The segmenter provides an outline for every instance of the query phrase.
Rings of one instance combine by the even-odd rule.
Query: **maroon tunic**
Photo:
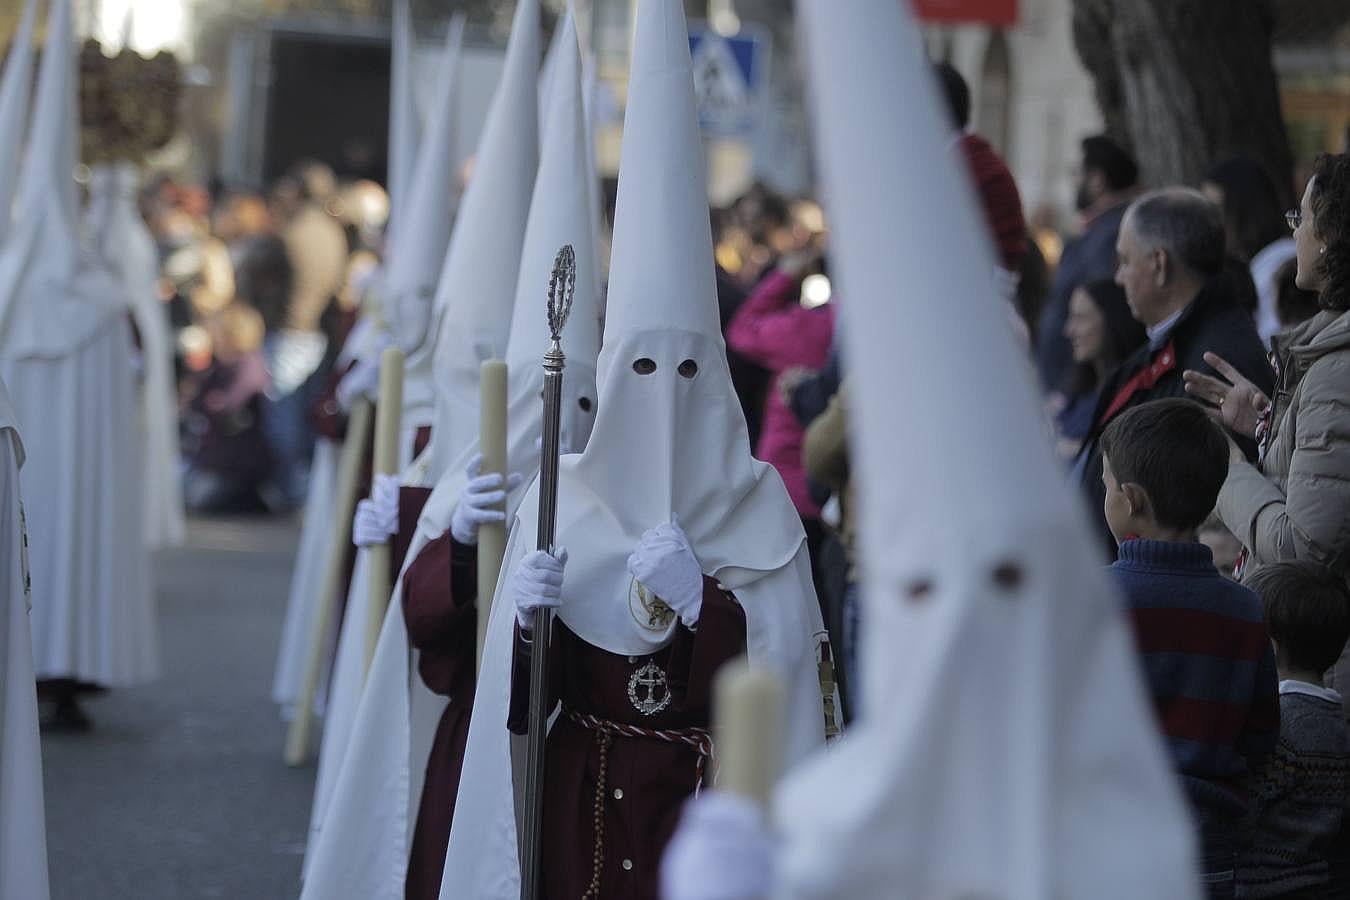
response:
[[[654,738],[607,734],[574,720],[572,713],[650,730],[679,731],[710,726],[712,676],[725,662],[745,652],[745,615],[732,596],[705,576],[703,606],[696,632],[679,625],[669,646],[646,656],[617,656],[588,644],[555,618],[550,665],[550,687],[563,708],[548,736],[545,786],[542,895],[547,900],[581,900],[584,896],[628,900],[658,900],[658,863],[675,828],[682,805],[697,786],[700,754],[694,746]],[[517,637],[509,727],[520,734],[527,726],[530,647]],[[630,697],[630,689],[642,703],[663,693],[647,682],[651,664],[663,672],[670,703],[652,714],[644,714]],[[603,760],[604,783],[599,785]],[[592,890],[598,875],[598,892]]]
[[[390,589],[391,594],[416,530],[417,521],[431,491],[427,488],[402,486],[399,491],[399,505],[397,530],[391,537]],[[334,634],[334,642],[341,630],[354,571],[357,548],[351,543],[349,530],[348,542],[344,550],[343,572],[338,593],[338,627]],[[373,479],[373,429],[365,447],[357,496],[370,497]],[[430,427],[424,426],[418,429],[415,435],[413,452],[415,457],[424,450],[430,440]]]
[[[439,722],[426,766],[426,775],[410,853],[405,886],[406,900],[437,900],[463,760],[475,688],[476,626],[476,549],[456,543],[448,532],[424,547],[404,574],[402,600],[409,643],[420,651],[417,671],[428,688],[450,700]]]

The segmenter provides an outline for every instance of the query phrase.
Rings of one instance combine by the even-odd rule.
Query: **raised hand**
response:
[[[1204,360],[1223,377],[1216,377],[1187,369],[1183,374],[1186,393],[1216,408],[1223,423],[1236,434],[1254,438],[1257,426],[1270,405],[1270,399],[1254,384],[1223,358],[1213,353],[1204,353]]]

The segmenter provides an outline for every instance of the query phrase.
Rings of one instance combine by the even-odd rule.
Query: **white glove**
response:
[[[494,507],[503,502],[508,492],[513,491],[522,484],[522,476],[515,472],[506,477],[506,489],[502,490],[503,476],[497,472],[480,475],[482,460],[481,453],[474,456],[466,470],[469,480],[458,503],[453,511],[450,526],[451,535],[457,543],[467,546],[477,545],[479,527],[484,524],[505,521],[505,511]]]
[[[700,617],[703,591],[703,574],[699,563],[687,538],[676,522],[670,522],[651,529],[644,534],[635,551],[629,556],[627,564],[629,572],[634,578],[653,592],[677,614],[686,627],[693,628]]]
[[[398,475],[375,475],[371,497],[359,501],[353,521],[352,535],[353,543],[360,548],[385,544],[398,529],[400,479]]]
[[[660,870],[661,897],[665,900],[761,900],[772,895],[774,856],[773,842],[759,809],[744,797],[714,790],[706,790],[686,804],[678,827],[667,847]]]
[[[564,570],[568,557],[566,549],[559,547],[555,556],[538,550],[526,554],[518,564],[513,574],[512,587],[516,609],[517,622],[524,631],[533,630],[536,610],[542,608],[557,609],[561,604],[561,590]]]
[[[358,360],[351,370],[341,378],[335,390],[335,395],[339,405],[344,412],[349,412],[357,399],[364,397],[374,400],[378,391],[380,368],[379,356],[377,355],[374,361],[363,359]]]

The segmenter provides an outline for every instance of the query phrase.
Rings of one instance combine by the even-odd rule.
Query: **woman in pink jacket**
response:
[[[771,371],[773,380],[766,397],[763,426],[754,455],[776,467],[806,528],[813,551],[821,536],[820,508],[809,490],[802,458],[804,430],[784,400],[781,383],[789,370],[820,369],[826,362],[833,337],[835,310],[833,302],[812,308],[800,302],[802,277],[819,259],[814,253],[785,256],[776,269],[763,278],[727,325],[726,340],[730,349]]]

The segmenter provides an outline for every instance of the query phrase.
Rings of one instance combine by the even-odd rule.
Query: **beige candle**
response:
[[[398,347],[389,347],[382,352],[381,361],[373,456],[373,475],[393,475],[399,472],[399,452],[403,385],[404,355]],[[369,613],[366,624],[365,659],[367,671],[373,657],[387,607],[391,588],[391,547],[387,544],[371,546],[368,551],[368,569],[370,598]]]
[[[718,770],[716,784],[719,789],[741,795],[753,801],[767,814],[772,790],[779,774],[783,729],[784,689],[779,679],[768,671],[750,668],[743,658],[725,665],[716,677],[714,685],[713,738]]]
[[[507,364],[498,358],[483,361],[480,370],[480,449],[483,458],[481,472],[507,475]],[[486,523],[479,528],[477,551],[477,660],[480,666],[485,641],[487,624],[505,550],[507,537],[506,523]]]
[[[339,601],[338,597],[346,551],[351,545],[351,530],[364,447],[371,428],[372,410],[370,402],[363,397],[355,402],[348,416],[347,429],[339,458],[332,527],[320,590],[318,612],[314,619],[309,639],[303,681],[295,715],[288,731],[284,758],[288,765],[299,766],[308,759],[313,718],[312,711],[325,657],[328,651],[328,639]]]

